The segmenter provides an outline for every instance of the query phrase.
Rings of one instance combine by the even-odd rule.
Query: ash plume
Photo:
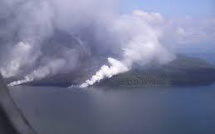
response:
[[[167,50],[160,42],[162,35],[162,29],[157,26],[156,22],[162,21],[162,16],[156,13],[147,13],[136,9],[132,14],[120,14],[118,11],[118,6],[120,3],[113,0],[60,0],[2,0],[0,3],[0,47],[0,70],[4,77],[15,80],[8,84],[12,86],[30,82],[42,80],[60,76],[73,82],[80,84],[95,73],[91,78],[81,85],[81,87],[86,87],[98,82],[104,78],[109,78],[113,76],[131,70],[134,64],[139,64],[143,66],[155,61],[160,64],[165,64],[173,59],[174,55]],[[106,65],[106,59],[108,59],[108,65]]]
[[[108,58],[108,62],[110,65],[110,67],[106,65],[103,65],[99,71],[97,71],[95,75],[93,75],[91,79],[86,81],[86,82],[80,85],[81,88],[85,88],[89,86],[91,86],[95,83],[98,82],[103,79],[107,77],[107,78],[111,78],[113,75],[117,75],[117,74],[125,72],[129,70],[124,64],[117,60],[112,58]]]
[[[134,63],[136,63],[140,64],[143,66],[150,63],[150,62],[155,61],[159,63],[160,64],[164,64],[169,62],[174,59],[174,56],[164,48],[161,44],[159,40],[161,36],[162,33],[161,33],[160,29],[155,28],[147,21],[150,21],[145,18],[145,14],[146,15],[150,16],[141,11],[137,10],[138,11],[134,11],[132,15],[124,15],[119,17],[119,19],[115,20],[112,27],[113,32],[114,32],[119,39],[121,43],[122,49],[122,60],[120,61],[117,60],[112,58],[108,58],[108,62],[110,63],[110,66],[105,65],[101,67],[101,69],[94,75],[93,75],[91,79],[80,85],[80,87],[87,87],[92,85],[100,81],[105,78],[110,78],[115,75],[128,71],[133,68],[132,67]],[[117,62],[114,65],[113,62]]]

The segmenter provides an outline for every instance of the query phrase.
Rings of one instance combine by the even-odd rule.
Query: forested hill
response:
[[[215,66],[210,64],[203,60],[199,58],[193,58],[185,56],[179,55],[176,59],[168,64],[162,66],[156,67],[150,67],[146,69],[138,68],[122,74],[120,74],[109,79],[106,79],[95,85],[98,86],[119,87],[136,87],[157,86],[189,86],[202,85],[206,85],[211,84],[215,82]]]
[[[215,82],[215,66],[206,62],[205,60],[198,58],[193,58],[181,55],[179,55],[175,60],[167,64],[162,66],[154,65],[149,66],[144,68],[140,66],[136,67],[132,70],[128,72],[114,76],[113,77],[109,79],[105,79],[100,82],[95,84],[94,86],[118,87],[139,87],[162,86],[188,86],[203,85],[207,85],[211,84]],[[67,74],[65,75],[59,75],[52,78],[52,77],[28,83],[23,84],[25,85],[36,86],[54,86],[67,87],[73,84],[74,85],[78,85],[81,83],[72,83],[72,76],[71,74]],[[5,79],[6,82],[9,83],[13,80],[10,79]]]

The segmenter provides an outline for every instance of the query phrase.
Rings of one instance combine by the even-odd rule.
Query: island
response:
[[[141,66],[135,65],[132,70],[121,74],[119,74],[110,78],[103,79],[103,80],[93,85],[98,87],[149,87],[160,86],[158,87],[165,86],[190,86],[209,85],[215,83],[215,65],[213,65],[200,58],[196,58],[188,56],[182,55],[177,55],[175,59],[171,62],[167,64],[161,65],[153,64],[153,63],[143,67]],[[72,74],[63,74],[55,76],[23,84],[29,86],[49,86],[64,87],[68,87],[72,85],[79,86],[85,79],[81,81],[77,82],[73,80],[73,77],[79,77]],[[16,78],[10,79],[4,79],[8,84]]]
[[[165,86],[190,86],[209,85],[214,83],[215,81],[215,66],[206,62],[205,60],[199,58],[195,58],[182,55],[178,55],[176,59],[169,63],[164,65],[152,65],[148,67],[143,68],[139,67],[132,69],[131,71],[120,74],[108,79],[105,79],[95,84],[95,86],[116,87],[144,87]]]

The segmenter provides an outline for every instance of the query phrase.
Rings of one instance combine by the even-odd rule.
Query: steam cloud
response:
[[[121,43],[123,48],[122,61],[116,61],[118,60],[112,58],[108,58],[108,62],[110,63],[110,67],[109,67],[105,65],[101,67],[101,68],[91,79],[80,85],[80,87],[87,87],[92,85],[97,82],[98,82],[106,77],[110,78],[114,75],[128,71],[132,68],[133,63],[138,63],[142,65],[143,66],[149,63],[154,60],[157,60],[158,63],[163,64],[164,64],[170,61],[175,57],[170,53],[160,44],[159,39],[161,35],[161,33],[160,29],[153,28],[156,26],[149,25],[151,20],[154,19],[161,19],[161,15],[160,17],[159,14],[151,14],[151,15],[141,11],[138,10],[134,11],[132,16],[125,15],[116,20],[113,26],[113,30],[117,37],[119,37]]]
[[[86,81],[86,82],[80,85],[80,87],[84,88],[92,85],[97,82],[98,82],[106,77],[110,78],[114,75],[128,71],[129,69],[119,61],[115,59],[111,58],[108,58],[108,62],[110,63],[110,67],[106,65],[103,65],[99,71],[95,73],[97,74],[93,75],[91,79]]]
[[[71,81],[76,81],[81,82],[95,72],[91,79],[81,84],[80,87],[87,87],[105,78],[109,78],[113,76],[131,70],[134,64],[139,64],[144,66],[152,62],[156,62],[160,64],[164,64],[172,60],[174,57],[160,42],[162,35],[162,29],[156,24],[163,21],[163,17],[157,13],[147,13],[140,10],[136,10],[131,14],[126,15],[117,13],[117,8],[118,2],[111,0],[81,0],[77,1],[73,0],[2,0],[0,3],[0,53],[0,70],[5,78],[11,78],[20,79],[9,84],[10,86],[19,85],[24,83],[46,79],[53,77],[57,77],[60,75],[65,75],[70,76]],[[109,65],[103,65],[100,70],[97,70],[100,65],[104,64],[106,57],[110,57],[108,60]]]

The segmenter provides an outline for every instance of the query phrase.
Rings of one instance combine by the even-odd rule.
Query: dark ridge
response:
[[[105,79],[100,82],[95,84],[94,86],[120,87],[135,87],[168,86],[190,86],[209,85],[215,83],[215,66],[206,62],[205,60],[198,58],[194,58],[182,55],[178,55],[176,59],[169,63],[164,65],[148,65],[147,67],[143,67],[136,65],[131,71],[114,76],[109,79]],[[79,85],[82,81],[75,81],[74,78],[83,77],[77,74],[80,72],[74,72],[76,73],[61,74],[50,77],[40,80],[24,84],[24,85],[35,86],[50,86],[63,87],[67,87],[71,85]],[[7,84],[11,82],[12,78],[6,80]]]
[[[193,58],[179,55],[175,60],[168,64],[161,66],[152,67],[147,69],[137,68],[128,72],[117,75],[109,79],[105,79],[100,82],[95,84],[95,86],[119,87],[142,87],[163,86],[191,86],[208,85],[213,84],[215,81],[215,66],[209,64],[203,60],[198,58]]]

